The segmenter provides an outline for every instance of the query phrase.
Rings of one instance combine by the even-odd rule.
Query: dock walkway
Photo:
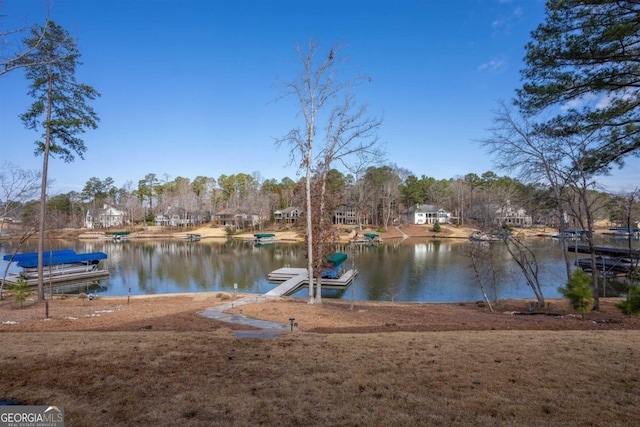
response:
[[[270,281],[278,282],[283,281],[280,285],[264,294],[265,297],[279,297],[289,295],[300,289],[304,285],[308,284],[308,273],[307,269],[301,268],[296,268],[286,267],[275,270],[268,275]],[[338,278],[333,279],[325,278],[321,278],[321,285],[326,288],[340,289],[344,289],[354,280],[357,275],[357,270],[348,270]]]

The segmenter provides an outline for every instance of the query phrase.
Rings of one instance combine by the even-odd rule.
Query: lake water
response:
[[[239,292],[262,294],[278,285],[268,281],[268,273],[284,266],[306,267],[305,246],[297,243],[277,243],[265,246],[256,246],[251,242],[217,239],[207,239],[197,242],[178,240],[131,240],[127,241],[95,240],[51,241],[51,249],[71,248],[79,252],[104,252],[109,255],[105,265],[110,272],[110,277],[79,290],[97,290],[100,294],[118,296],[183,292],[221,291],[232,292],[236,283]],[[430,302],[460,302],[481,300],[482,296],[469,254],[472,243],[464,241],[409,239],[395,244],[391,241],[377,246],[342,246],[337,250],[348,254],[346,269],[356,268],[359,273],[354,283],[344,291],[324,290],[323,297],[360,300]],[[535,298],[532,290],[528,287],[515,263],[500,242],[480,244],[477,249],[483,255],[479,262],[485,288],[490,297],[503,299],[516,298]],[[559,241],[551,239],[537,239],[527,242],[533,249],[539,262],[543,293],[546,298],[561,297],[556,288],[564,285],[566,280]],[[497,285],[493,286],[490,271],[498,271]],[[6,242],[0,248],[1,255],[10,250],[10,243]],[[308,291],[306,287],[293,296],[308,297]],[[22,252],[36,250],[32,244],[23,248]],[[2,272],[7,262],[1,261]]]

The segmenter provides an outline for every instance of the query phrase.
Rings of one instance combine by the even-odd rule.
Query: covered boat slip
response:
[[[326,257],[327,267],[324,268],[320,282],[323,287],[331,289],[344,289],[354,280],[357,274],[357,270],[349,270],[344,272],[342,266],[347,257],[345,253],[336,252],[331,254]],[[295,292],[304,285],[309,283],[308,276],[308,270],[304,268],[295,268],[285,267],[271,272],[268,276],[269,280],[273,282],[285,281],[283,283],[265,294],[265,296],[271,296],[273,297],[289,295]]]
[[[628,274],[632,272],[634,268],[634,265],[620,260],[609,258],[598,257],[596,260],[596,268],[601,272],[608,274]],[[584,271],[589,273],[592,272],[591,260],[588,258],[581,258],[576,261],[576,265],[580,267]]]
[[[118,241],[128,239],[131,232],[129,231],[115,231],[111,232],[106,232],[106,238],[111,239]]]
[[[58,251],[43,252],[43,266],[83,263],[81,264],[97,264],[100,260],[107,259],[107,253],[99,252],[77,254],[74,250],[62,250]],[[18,267],[29,268],[37,268],[38,264],[38,252],[33,252],[31,253],[16,254],[13,258],[12,261],[17,263]],[[12,255],[5,255],[2,260],[11,261],[11,256]]]
[[[611,236],[620,237],[629,237],[640,238],[640,229],[633,227],[613,227],[608,229],[611,232],[603,232],[603,234]]]
[[[48,283],[58,283],[93,278],[98,278],[110,275],[107,270],[99,269],[100,261],[108,258],[106,253],[100,252],[76,254],[74,250],[66,249],[67,250],[49,251],[43,253],[43,279]],[[6,282],[11,284],[16,283],[21,279],[26,281],[27,285],[35,285],[38,281],[38,252],[25,253],[12,255],[8,254],[3,257],[4,261],[16,262],[17,266],[22,268],[21,272],[17,274],[11,274],[7,276]]]
[[[625,258],[640,259],[640,250],[636,249],[630,249],[621,247],[599,246],[594,246],[595,254],[602,256],[608,256],[614,258]],[[578,244],[576,245],[568,245],[567,250],[570,252],[586,253],[590,253],[590,249],[588,245],[584,244]]]
[[[275,233],[257,233],[253,235],[253,239],[249,239],[256,242],[257,243],[265,243],[277,241]]]
[[[350,240],[351,243],[360,244],[373,244],[382,243],[382,240],[377,233],[364,233],[363,237],[356,237]]]
[[[637,266],[640,259],[640,250],[619,247],[599,246],[595,246],[594,250],[596,257],[596,269],[605,274],[627,274],[632,272]],[[566,248],[569,252],[580,253],[590,253],[590,249],[588,245],[584,244],[577,244],[575,245],[570,245]],[[574,263],[586,272],[592,272],[591,260],[588,258],[580,258]]]
[[[88,280],[105,278],[109,276],[109,271],[107,270],[97,269],[89,271],[79,271],[73,272],[65,271],[63,274],[47,276],[46,271],[46,266],[45,269],[45,277],[43,278],[45,285],[52,284],[57,284],[64,283],[64,284],[76,282],[80,283],[84,283]],[[21,279],[26,281],[27,286],[36,286],[38,281],[37,277],[25,279],[21,274],[17,274],[8,274],[5,280],[5,284],[18,284]]]
[[[200,241],[202,239],[202,235],[197,233],[187,233],[184,235],[175,237],[178,239],[187,240],[188,240],[192,242]]]

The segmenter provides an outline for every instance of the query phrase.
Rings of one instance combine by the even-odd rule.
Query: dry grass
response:
[[[573,317],[519,316],[489,312],[475,305],[391,305],[361,303],[354,312],[341,303],[326,303],[320,308],[289,301],[245,307],[246,312],[261,312],[264,317],[282,318],[293,311],[303,327],[317,321],[322,331],[397,331],[360,333],[314,333],[298,331],[271,340],[234,338],[231,325],[196,316],[195,311],[221,302],[221,295],[203,296],[136,299],[129,308],[116,299],[54,301],[52,320],[29,319],[43,308],[35,305],[20,311],[0,305],[1,318],[24,316],[20,324],[0,326],[0,399],[11,398],[23,404],[63,405],[67,426],[118,426],[141,425],[168,426],[245,426],[249,425],[360,426],[448,425],[553,426],[631,426],[640,418],[640,332],[636,318],[618,318],[607,324],[579,320]],[[431,324],[432,330],[419,330],[417,322],[388,326],[409,316]],[[600,317],[615,316],[608,301]],[[90,313],[119,307],[98,317]]]
[[[640,417],[640,337],[638,331],[506,331],[358,334],[291,334],[274,340],[238,339],[223,330],[216,332],[97,332],[4,333],[0,353],[0,385],[6,396],[27,404],[56,404],[65,406],[67,426],[155,425],[160,426],[188,425],[201,426],[236,425],[399,425],[633,425]]]

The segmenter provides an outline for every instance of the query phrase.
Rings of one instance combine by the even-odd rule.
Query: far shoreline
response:
[[[129,232],[125,239],[183,239],[189,234],[199,234],[202,240],[221,239],[252,240],[255,233],[269,232],[276,234],[276,242],[285,242],[300,243],[304,242],[304,227],[290,228],[269,227],[262,230],[248,231],[228,236],[224,227],[206,225],[200,227],[181,229],[165,226],[129,227],[121,227],[101,229],[73,228],[75,229],[57,229],[46,232],[47,238],[56,239],[101,240],[110,238],[110,233],[119,232]],[[480,231],[472,227],[442,224],[439,232],[433,232],[433,225],[414,225],[392,226],[385,231],[367,227],[357,231],[358,236],[368,232],[378,234],[383,241],[401,241],[409,239],[458,240],[469,240],[472,233]],[[541,238],[550,237],[558,231],[548,227],[532,227],[530,228],[514,228],[512,231],[515,236],[526,238]],[[348,243],[356,234],[356,226],[335,226],[339,243]],[[0,234],[0,242],[23,237],[22,232],[15,232],[11,234]],[[601,227],[597,232],[608,231],[607,227]],[[37,233],[28,238],[32,240],[37,238]]]

